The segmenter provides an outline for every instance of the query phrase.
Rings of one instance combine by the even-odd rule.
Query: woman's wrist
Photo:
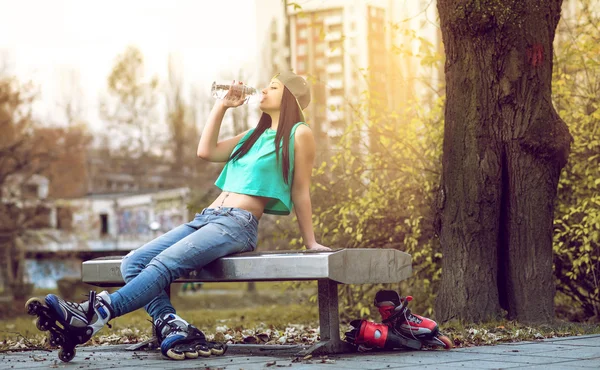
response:
[[[313,242],[306,242],[305,245],[307,249],[312,249],[314,247],[318,245],[318,242],[317,244],[316,240],[311,241]]]
[[[222,99],[217,99],[215,103],[215,107],[222,110],[222,111],[226,111],[229,107],[225,105]]]

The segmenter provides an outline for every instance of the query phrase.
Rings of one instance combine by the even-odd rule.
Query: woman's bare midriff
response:
[[[229,207],[241,208],[250,212],[258,219],[260,219],[264,211],[264,209],[270,198],[254,196],[230,192],[222,192],[208,208]]]

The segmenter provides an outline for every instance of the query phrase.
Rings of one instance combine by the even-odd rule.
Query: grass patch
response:
[[[318,325],[318,306],[316,302],[310,302],[310,297],[316,293],[316,284],[303,284],[300,289],[290,290],[286,284],[278,283],[258,282],[254,292],[248,292],[247,283],[215,283],[205,284],[197,291],[191,294],[181,293],[181,284],[172,284],[172,302],[179,315],[202,330],[211,337],[218,333],[230,332],[232,337],[237,333],[246,332],[245,336],[260,331],[284,332],[288,327],[302,325],[316,329]],[[19,307],[17,312],[12,314],[9,319],[0,320],[0,349],[20,349],[35,347],[45,347],[46,333],[39,332],[35,326],[35,317],[26,315],[23,307]],[[140,309],[110,321],[113,329],[103,328],[89,344],[110,343],[132,343],[147,339],[152,336],[150,318],[144,309]],[[57,291],[35,291],[35,296],[43,296]]]

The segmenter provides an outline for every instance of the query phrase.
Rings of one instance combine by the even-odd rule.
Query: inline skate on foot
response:
[[[162,354],[166,357],[175,360],[182,360],[188,358],[197,358],[198,356],[207,357],[211,355],[223,355],[227,349],[226,345],[215,342],[207,342],[204,333],[175,314],[170,313],[165,315],[162,319],[157,319],[154,323],[155,335],[160,346]]]
[[[28,300],[25,305],[28,315],[37,316],[36,326],[39,331],[49,331],[49,341],[50,345],[59,347],[59,359],[65,362],[71,361],[76,353],[75,347],[86,342],[106,324],[114,315],[110,303],[110,298],[107,291],[98,294],[91,290],[87,303],[77,303],[65,301],[53,294],[49,294],[43,299],[35,297]]]

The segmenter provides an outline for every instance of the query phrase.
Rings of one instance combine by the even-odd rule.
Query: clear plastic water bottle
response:
[[[219,99],[223,99],[229,91],[232,85],[232,82],[219,82],[215,81],[212,85],[211,92],[212,97]],[[236,88],[240,88],[242,93],[246,98],[244,103],[252,102],[256,102],[260,100],[261,93],[256,88],[243,84],[245,85],[236,85]]]

